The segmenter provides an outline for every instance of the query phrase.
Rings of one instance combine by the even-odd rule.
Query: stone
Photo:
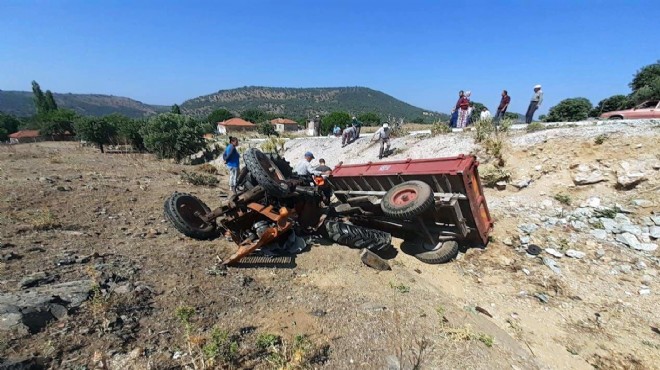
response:
[[[579,251],[571,249],[570,249],[565,252],[566,256],[573,258],[580,259],[584,258],[586,255],[586,253]]]
[[[628,264],[625,264],[618,266],[618,270],[623,273],[628,274],[632,272],[632,266]]]
[[[649,233],[642,232],[642,234],[638,236],[638,240],[643,243],[651,243],[652,241]]]
[[[619,226],[622,233],[629,233],[638,236],[642,234],[642,231],[640,227],[636,225],[628,224],[627,224]]]
[[[577,171],[573,175],[573,181],[575,185],[586,185],[598,183],[606,180],[602,173],[597,167],[582,164],[577,167]]]
[[[556,274],[559,275],[561,274],[561,270],[557,262],[550,258],[543,257],[542,259],[544,264]]]
[[[496,184],[496,189],[501,191],[506,189],[507,185],[507,182],[505,181],[498,181]]]
[[[660,226],[660,216],[656,215],[652,215],[651,217],[650,215],[651,220],[655,223],[656,226]]]
[[[528,269],[524,268],[521,270],[525,275],[530,275],[530,271]]]
[[[534,296],[535,297],[538,299],[543,303],[547,303],[549,302],[549,298],[546,294],[540,293],[535,293]]]
[[[623,233],[616,236],[615,240],[630,247],[634,249],[637,249],[641,247],[641,243],[639,241],[636,236],[630,233]]]
[[[595,251],[595,253],[596,257],[600,259],[601,258],[605,256],[605,251],[603,249],[599,249]]]
[[[617,213],[614,218],[613,220],[618,224],[623,225],[628,224],[632,224],[632,221],[625,215],[621,213]]]
[[[628,190],[632,189],[637,186],[641,182],[646,180],[644,172],[636,167],[635,165],[625,161],[619,163],[620,168],[616,171],[617,177],[617,182],[616,187],[623,190]]]
[[[383,259],[374,253],[365,248],[360,254],[360,258],[363,263],[368,266],[381,271],[387,270],[391,270],[390,265]]]
[[[660,239],[660,226],[651,226],[649,229],[649,236],[653,239]]]
[[[521,235],[519,238],[520,242],[522,245],[526,245],[530,243],[531,239],[529,236],[525,235]]]
[[[513,246],[513,242],[511,238],[509,237],[508,237],[503,240],[503,243],[508,246]]]
[[[648,267],[647,266],[644,262],[640,260],[640,261],[637,262],[635,266],[638,270],[644,270]]]
[[[596,197],[591,197],[586,200],[587,201],[580,206],[583,207],[597,208],[600,207],[601,202],[600,198]]]
[[[649,227],[654,226],[655,224],[652,219],[651,217],[645,216],[640,219],[640,221],[641,225]]]
[[[518,226],[519,230],[520,230],[526,234],[530,234],[537,230],[538,228],[539,227],[535,224],[530,223],[528,224],[519,224]]]
[[[515,183],[511,184],[515,187],[520,190],[521,189],[528,187],[532,181],[530,178],[526,178],[520,180]]]
[[[643,288],[639,290],[639,295],[649,295],[651,294],[651,290],[648,288]]]
[[[647,286],[651,285],[653,282],[653,278],[651,275],[645,274],[641,277],[640,282],[643,284]]]
[[[613,229],[618,228],[618,223],[612,219],[608,218],[601,218],[599,219],[603,226],[606,231],[612,232]]]
[[[68,315],[68,310],[64,306],[57,304],[52,304],[50,307],[50,312],[57,320],[61,320],[62,319]]]
[[[578,220],[573,220],[575,221],[571,221],[570,225],[576,230],[579,231],[583,231],[588,228],[588,225],[583,222]]]
[[[632,204],[638,207],[644,208],[648,208],[653,206],[653,202],[645,199],[636,199],[631,201]]]
[[[605,240],[606,239],[608,234],[606,230],[600,229],[595,229],[593,230],[589,233],[597,239],[601,240]]]
[[[546,247],[545,252],[555,257],[559,258],[563,257],[563,254],[555,249],[553,248],[547,248]]]
[[[19,289],[24,289],[40,285],[49,283],[54,281],[54,277],[49,275],[45,272],[37,272],[22,279],[19,284]]]
[[[632,247],[635,249],[640,251],[651,252],[655,251],[658,247],[657,244],[653,243],[641,243],[636,247]]]

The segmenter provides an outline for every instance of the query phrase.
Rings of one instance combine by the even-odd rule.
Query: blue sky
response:
[[[629,92],[628,83],[637,69],[660,59],[660,1],[627,0],[615,1],[441,1],[277,0],[211,1],[127,0],[0,0],[0,90],[29,90],[31,80],[37,80],[43,88],[58,92],[99,93],[126,96],[148,103],[168,105],[223,89],[245,86],[312,87],[364,86],[380,90],[404,101],[428,109],[449,112],[460,89],[471,90],[473,99],[495,109],[502,89],[508,89],[512,99],[510,111],[525,112],[534,84],[541,83],[546,96],[540,114],[564,98],[582,96],[595,103],[613,94]]]

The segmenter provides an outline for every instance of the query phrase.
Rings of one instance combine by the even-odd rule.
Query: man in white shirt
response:
[[[535,111],[540,107],[543,100],[543,93],[541,85],[534,85],[534,93],[530,101],[526,115],[526,123],[529,124],[532,122]]]
[[[490,120],[491,116],[491,114],[489,110],[485,107],[484,108],[483,106],[482,111],[480,114],[480,120]]]
[[[294,172],[301,176],[308,175],[319,175],[322,173],[316,169],[311,163],[312,159],[314,159],[314,155],[309,151],[304,154],[304,159],[299,162],[295,167]]]
[[[379,159],[382,159],[384,152],[384,146],[386,146],[386,151],[390,151],[390,137],[391,131],[388,123],[384,123],[382,127],[374,133],[374,138],[380,141],[380,146]]]

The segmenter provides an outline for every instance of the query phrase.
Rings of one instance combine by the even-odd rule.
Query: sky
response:
[[[169,105],[219,90],[245,86],[308,87],[366,86],[425,109],[449,113],[460,89],[472,91],[472,99],[496,109],[502,89],[507,89],[512,99],[509,111],[525,113],[535,84],[542,84],[545,97],[540,114],[567,97],[586,97],[595,104],[610,95],[630,93],[628,84],[637,70],[660,59],[660,1],[630,0],[483,1],[297,0],[190,1],[150,0],[0,0],[0,90],[30,90],[30,81],[37,80],[44,90],[65,93],[96,93],[130,97],[149,104]]]

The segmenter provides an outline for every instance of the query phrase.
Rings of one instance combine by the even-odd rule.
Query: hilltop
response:
[[[181,106],[185,113],[197,116],[206,116],[215,109],[224,108],[236,113],[249,109],[257,109],[276,114],[280,114],[298,118],[308,117],[315,114],[327,114],[334,111],[346,111],[352,114],[357,114],[367,112],[374,112],[379,114],[384,118],[389,116],[400,117],[410,120],[421,117],[426,117],[424,109],[408,104],[382,92],[364,87],[297,88],[287,88],[251,86],[221,91],[185,101]]]
[[[126,97],[98,94],[90,94],[54,93],[55,100],[60,107],[74,110],[81,115],[102,116],[114,113],[119,113],[134,118],[144,117],[169,110],[169,107],[146,104]],[[0,90],[0,111],[18,116],[29,116],[35,114],[36,110],[34,105],[32,92],[24,91],[4,91]]]

